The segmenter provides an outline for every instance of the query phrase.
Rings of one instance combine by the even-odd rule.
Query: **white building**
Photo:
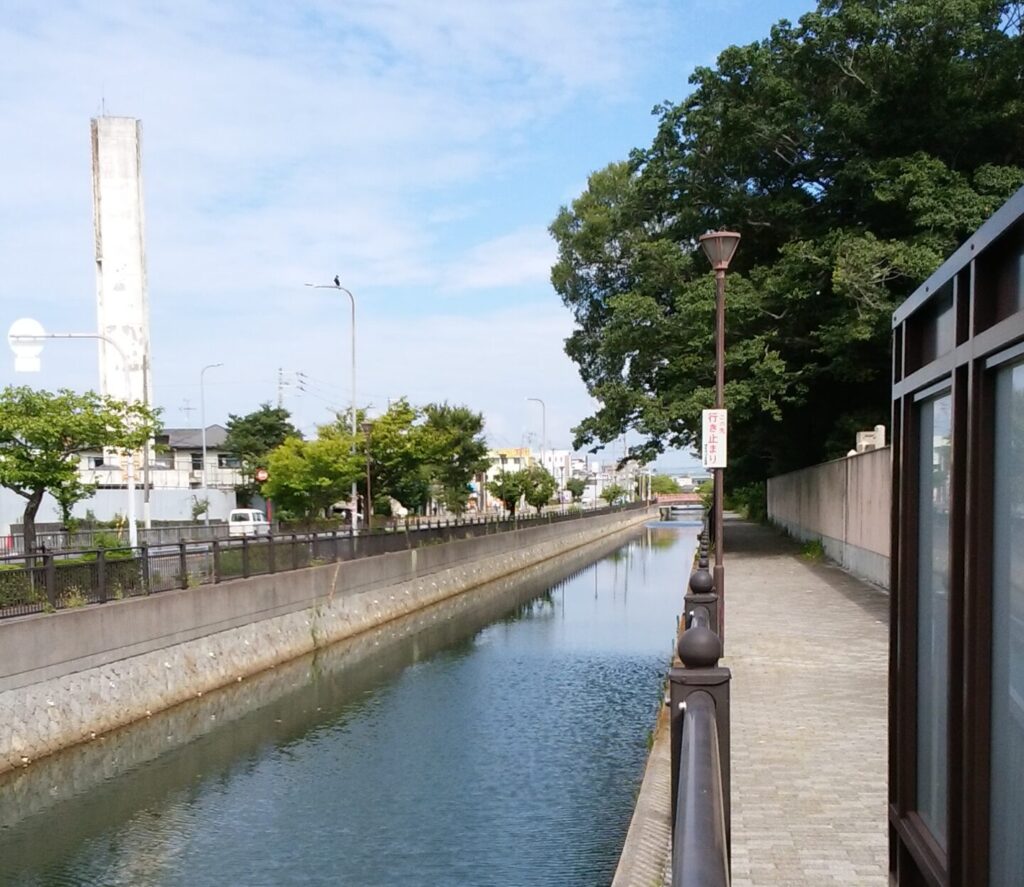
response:
[[[203,481],[203,465],[202,430],[195,428],[167,428],[155,437],[155,449],[149,467],[149,481],[153,489],[182,489],[201,490]],[[240,461],[237,455],[225,451],[223,447],[228,432],[222,425],[214,424],[206,428],[206,483],[209,490],[232,490],[242,482]],[[81,454],[80,475],[83,482],[97,485],[100,489],[124,487],[126,482],[119,464],[109,462],[109,457],[98,450]],[[136,456],[135,473],[137,482],[141,487],[143,480],[141,457],[141,452]]]

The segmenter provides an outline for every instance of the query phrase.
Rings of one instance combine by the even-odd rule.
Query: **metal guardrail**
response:
[[[727,887],[730,883],[730,751],[729,686],[732,672],[718,665],[723,647],[718,632],[718,599],[708,567],[708,537],[706,531],[702,535],[697,569],[691,574],[686,602],[685,627],[676,646],[682,665],[669,669],[669,701],[671,715],[673,844],[672,861],[672,887]]]
[[[488,519],[433,521],[431,525],[352,534],[348,532],[277,534],[269,536],[197,541],[181,540],[173,544],[69,551],[49,551],[32,555],[11,555],[0,557],[0,619],[28,615],[177,589],[183,589],[235,579],[282,572],[468,538],[643,508],[643,503],[618,507],[499,520]]]

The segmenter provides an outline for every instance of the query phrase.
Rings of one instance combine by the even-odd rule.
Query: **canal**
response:
[[[593,887],[611,882],[639,786],[697,533],[695,525],[654,523],[627,536],[559,558],[193,701],[0,778],[0,885],[392,885],[547,885]]]

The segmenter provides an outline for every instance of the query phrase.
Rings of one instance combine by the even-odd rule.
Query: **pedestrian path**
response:
[[[831,885],[870,887],[887,885],[887,740],[888,594],[831,564],[802,557],[800,547],[772,529],[733,519],[725,528],[726,630],[724,664],[732,670],[732,887],[827,887]],[[666,835],[668,811],[649,804],[635,816],[623,861],[616,884],[651,885],[653,871],[666,871],[668,847],[651,843],[651,835]],[[646,784],[665,777],[665,766],[650,767],[640,796],[667,796],[667,787]],[[651,760],[665,760],[668,731],[662,731]]]

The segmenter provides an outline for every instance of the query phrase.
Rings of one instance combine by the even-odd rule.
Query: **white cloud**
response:
[[[528,284],[543,284],[548,280],[551,267],[556,257],[555,245],[545,228],[535,228],[516,231],[479,244],[457,259],[449,268],[442,281],[442,287],[447,290],[475,290],[512,287]]]

